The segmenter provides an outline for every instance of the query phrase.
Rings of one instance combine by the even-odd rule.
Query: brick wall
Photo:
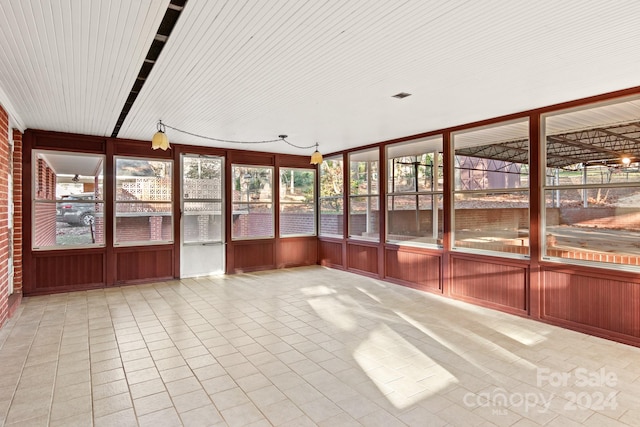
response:
[[[234,214],[232,218],[232,236],[235,238],[248,238],[256,236],[264,237],[273,234],[274,221],[273,214],[269,212],[252,212],[249,214]]]
[[[9,117],[5,110],[0,106],[0,326],[2,326],[8,317],[8,299],[9,293],[8,270],[7,264],[9,255],[8,250],[8,199],[7,201],[8,192],[9,154]]]
[[[34,247],[54,246],[56,243],[56,205],[52,203],[35,203],[34,210]],[[37,198],[43,200],[55,200],[56,178],[55,173],[43,159],[37,159],[37,173],[36,190]]]
[[[13,199],[14,205],[13,228],[13,243],[14,249],[13,253],[14,261],[14,279],[13,283],[14,289],[14,293],[21,292],[23,280],[22,252],[23,246],[23,228],[22,183],[22,133],[15,128],[13,131],[14,150],[13,157]]]
[[[457,209],[455,212],[455,226],[457,230],[466,229],[473,230],[486,228],[488,226],[492,229],[501,229],[516,230],[520,228],[529,228],[529,210],[521,208],[497,208],[495,209]]]
[[[280,213],[280,235],[290,235],[313,234],[315,227],[315,218],[313,213]]]
[[[320,231],[322,235],[334,235],[343,236],[343,214],[320,214]]]
[[[560,208],[560,224],[577,225],[589,227],[597,227],[613,229],[640,230],[640,210],[636,208],[612,207],[597,207],[581,208],[578,207],[574,208]]]
[[[131,216],[129,217],[116,217],[116,242],[120,243],[133,242],[142,242],[164,240],[166,241],[171,240],[172,233],[171,216]]]

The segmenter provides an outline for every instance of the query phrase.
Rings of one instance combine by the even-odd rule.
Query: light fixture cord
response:
[[[316,147],[318,143],[308,146],[302,146],[294,144],[288,141],[285,137],[281,137],[277,139],[256,141],[251,141],[229,140],[216,138],[202,135],[176,128],[165,123],[162,123],[163,126],[178,132],[192,136],[200,138],[218,142],[238,144],[261,144],[272,143],[282,141],[291,146],[300,149],[308,149]]]

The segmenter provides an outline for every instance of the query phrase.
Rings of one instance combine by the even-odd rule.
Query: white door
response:
[[[223,158],[219,157],[195,155],[182,155],[181,162],[182,181],[181,196],[181,265],[180,278],[218,274],[223,274],[225,270],[225,258],[224,205]]]

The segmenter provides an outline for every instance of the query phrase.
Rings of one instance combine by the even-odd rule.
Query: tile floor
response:
[[[368,426],[577,426],[640,425],[640,349],[569,331],[345,272],[316,267],[309,267],[241,275],[194,279],[28,298],[0,332],[0,425],[13,426],[313,426],[363,425]]]

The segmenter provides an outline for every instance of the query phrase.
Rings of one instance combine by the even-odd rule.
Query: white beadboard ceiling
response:
[[[155,132],[157,120],[190,132],[223,139],[253,140],[276,139],[281,133],[298,146],[319,143],[321,152],[326,153],[640,85],[640,1],[636,0],[430,0],[307,0],[189,0],[163,50],[120,129],[118,137],[147,140]],[[0,101],[23,127],[106,136],[111,135],[170,0],[1,0],[0,5]],[[237,148],[228,144],[205,140],[167,130],[171,142]],[[239,148],[306,155],[314,150],[295,149],[281,142]],[[412,95],[402,100],[391,97],[401,91]]]

